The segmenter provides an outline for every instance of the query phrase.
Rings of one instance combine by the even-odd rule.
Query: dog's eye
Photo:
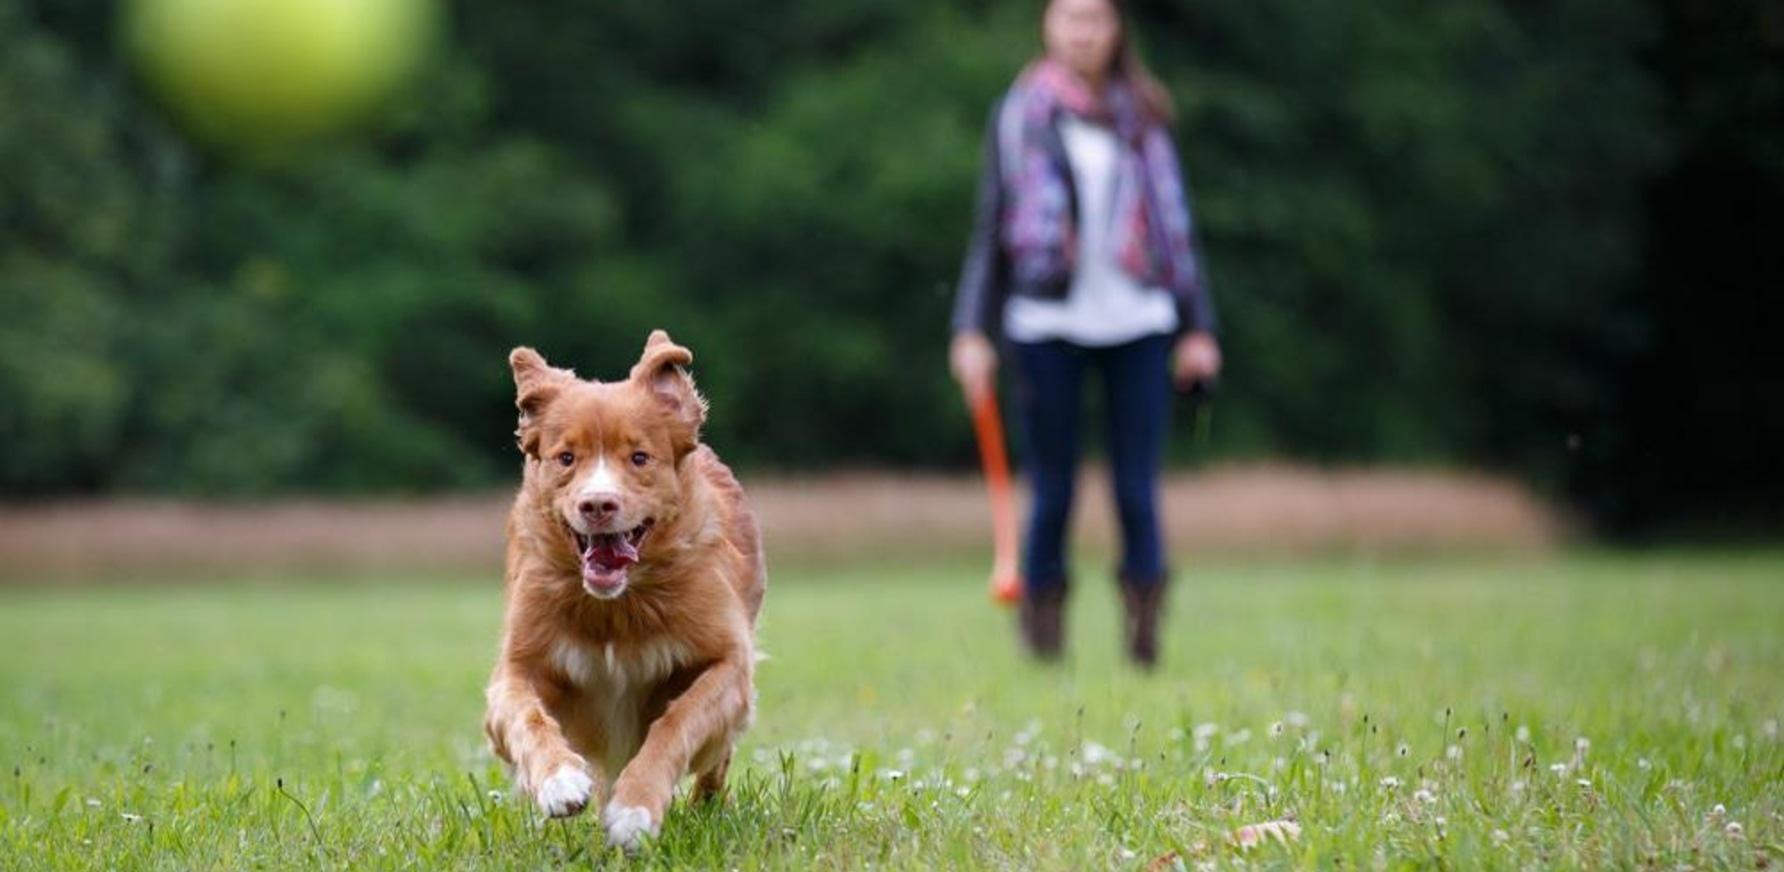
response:
[[[635,466],[641,467],[649,462],[650,457],[646,452],[640,451],[632,453],[631,460]]]
[[[574,465],[575,457],[573,453],[567,451],[559,454],[557,458],[561,465],[568,467]]]

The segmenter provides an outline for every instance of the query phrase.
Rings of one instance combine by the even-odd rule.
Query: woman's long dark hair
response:
[[[1141,57],[1131,37],[1133,28],[1125,0],[1105,0],[1115,13],[1119,28],[1117,44],[1111,60],[1111,78],[1122,78],[1132,87],[1144,110],[1156,123],[1167,124],[1174,122],[1176,115],[1174,102],[1168,91],[1150,70]],[[1043,14],[1052,1],[1048,0],[1043,5]]]

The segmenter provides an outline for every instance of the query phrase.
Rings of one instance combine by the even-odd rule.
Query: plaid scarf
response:
[[[1165,126],[1148,118],[1128,81],[1113,79],[1099,95],[1059,62],[1042,58],[1020,73],[999,117],[1000,162],[1007,199],[1002,218],[1002,237],[1018,283],[1068,285],[1079,255],[1069,192],[1069,168],[1056,161],[1047,146],[1061,112],[1112,127],[1119,142],[1109,238],[1115,261],[1141,285],[1182,291],[1198,283],[1188,208],[1174,147]]]

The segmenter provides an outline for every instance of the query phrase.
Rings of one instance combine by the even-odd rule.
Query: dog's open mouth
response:
[[[629,568],[640,560],[639,549],[653,523],[651,519],[625,532],[584,534],[569,528],[580,558],[583,584],[590,594],[601,597],[617,595],[625,585]]]

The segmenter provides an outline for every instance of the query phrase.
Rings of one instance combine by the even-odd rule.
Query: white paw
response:
[[[562,818],[580,813],[588,803],[594,783],[588,774],[568,764],[560,767],[542,783],[536,792],[535,799],[541,811],[552,818]]]
[[[648,810],[642,807],[628,806],[613,802],[606,807],[603,814],[603,823],[608,843],[629,852],[637,850],[644,837],[657,835],[657,829]]]

